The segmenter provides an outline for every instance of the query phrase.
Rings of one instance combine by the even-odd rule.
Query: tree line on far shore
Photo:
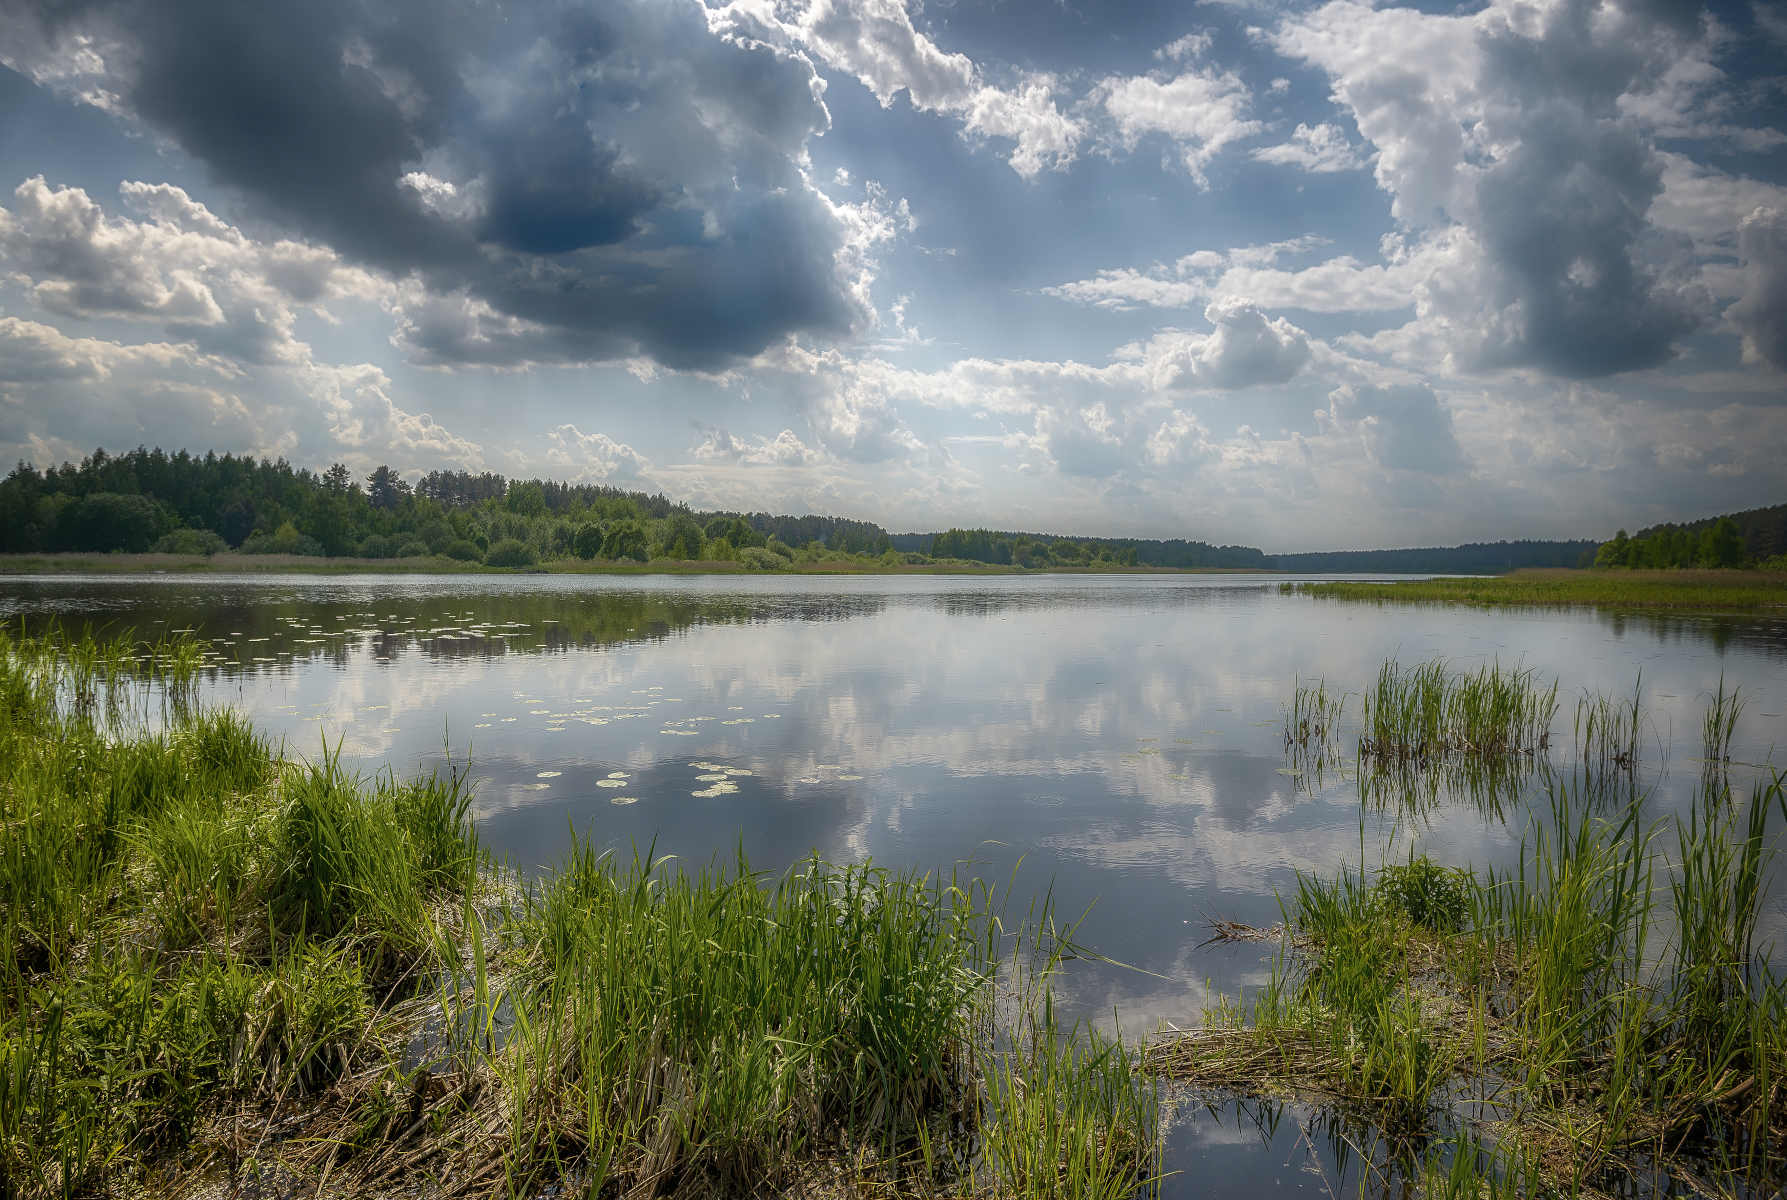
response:
[[[446,558],[515,568],[560,558],[733,560],[768,568],[803,561],[887,555],[892,547],[886,531],[870,523],[828,517],[698,512],[665,497],[606,486],[507,480],[491,473],[433,472],[413,484],[383,465],[360,481],[341,463],[320,473],[253,456],[172,454],[141,448],[116,457],[101,450],[79,463],[41,471],[23,462],[0,484],[0,553],[79,552],[280,554],[378,559]]]
[[[1270,563],[1258,549],[1173,540],[1101,539],[954,528],[938,534],[890,534],[877,524],[834,517],[697,511],[659,494],[543,480],[513,481],[492,473],[435,470],[413,484],[383,465],[360,480],[342,463],[318,472],[252,456],[174,454],[142,448],[117,456],[100,449],[80,463],[40,470],[22,462],[0,485],[0,553],[65,552],[232,553],[403,559],[433,556],[516,568],[554,559],[736,561],[764,570],[806,562],[873,559],[883,564],[966,562],[1040,568],[1138,565],[1267,567]]]
[[[954,527],[935,534],[893,534],[873,523],[833,517],[697,511],[666,497],[597,484],[510,480],[489,472],[433,471],[413,483],[384,465],[360,480],[342,463],[319,472],[249,455],[168,453],[142,448],[117,456],[98,450],[80,463],[40,470],[23,462],[0,483],[0,553],[83,552],[235,553],[398,559],[437,557],[519,568],[554,559],[737,561],[757,570],[838,560],[902,563],[982,563],[1037,569],[1135,567],[1492,573],[1524,566],[1679,567],[1787,566],[1787,504],[1617,536],[1609,542],[1505,542],[1444,548],[1268,555],[1255,548],[1177,539],[1094,538]]]

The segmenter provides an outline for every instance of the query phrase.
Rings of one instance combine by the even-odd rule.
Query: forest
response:
[[[1275,569],[1305,572],[1391,572],[1489,575],[1529,567],[1722,567],[1779,562],[1787,549],[1787,504],[1617,535],[1612,541],[1515,541],[1417,549],[1267,555],[1257,548],[1175,539],[1097,538],[953,527],[938,533],[890,533],[878,524],[835,517],[694,510],[663,495],[606,486],[437,469],[412,482],[385,465],[359,479],[342,463],[318,473],[280,460],[141,448],[114,456],[100,448],[80,463],[42,469],[21,462],[0,484],[0,553],[243,553],[405,560],[433,557],[512,568],[565,559],[628,561],[734,561],[756,570],[827,561],[875,561],[881,565],[971,563],[1031,568]]]
[[[401,559],[435,556],[514,568],[562,558],[650,561],[659,558],[742,562],[760,567],[893,553],[887,532],[875,524],[838,518],[694,511],[661,495],[541,480],[511,481],[497,474],[435,471],[412,483],[383,465],[360,481],[341,463],[319,473],[279,460],[141,449],[113,457],[101,449],[80,463],[42,470],[22,463],[0,483],[0,553],[79,552],[239,553]]]

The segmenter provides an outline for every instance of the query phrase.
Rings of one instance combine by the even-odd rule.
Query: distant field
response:
[[[1729,570],[1606,570],[1528,569],[1504,576],[1452,578],[1395,582],[1341,581],[1283,585],[1288,589],[1323,598],[1409,602],[1445,602],[1490,605],[1587,605],[1706,610],[1749,610],[1787,607],[1787,573]]]

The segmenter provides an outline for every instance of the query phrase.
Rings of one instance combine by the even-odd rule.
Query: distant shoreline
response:
[[[974,575],[1221,575],[1282,576],[1288,572],[1267,568],[1181,568],[1138,566],[1062,566],[1034,569],[998,564],[905,564],[891,567],[872,560],[860,563],[833,561],[799,564],[777,571],[746,571],[743,563],[730,561],[661,560],[645,563],[598,560],[558,560],[528,568],[500,568],[437,558],[378,560],[282,555],[202,555],[61,553],[49,554],[0,555],[0,576],[80,574],[155,575],[265,574],[270,575],[438,575],[494,576],[557,575],[840,575]]]

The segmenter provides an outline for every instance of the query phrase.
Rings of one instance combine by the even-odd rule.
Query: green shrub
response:
[[[738,552],[738,557],[744,564],[747,570],[779,570],[789,566],[791,562],[764,548],[748,547]]]
[[[494,544],[485,559],[487,565],[506,568],[525,568],[535,565],[537,557],[533,549],[526,543],[514,538],[505,538]]]
[[[367,559],[383,559],[395,557],[399,548],[395,540],[377,535],[371,535],[361,543],[358,553],[360,557]]]
[[[183,529],[163,536],[152,546],[152,552],[162,554],[203,555],[207,557],[228,549],[228,544],[217,534],[208,530]]]
[[[1406,865],[1385,867],[1373,887],[1379,903],[1389,911],[1401,913],[1414,923],[1438,932],[1449,933],[1462,929],[1469,914],[1469,897],[1475,881],[1470,872],[1455,868],[1443,868],[1424,856],[1412,856]]]
[[[419,540],[412,540],[407,542],[393,552],[392,557],[401,558],[412,558],[427,557],[431,553],[426,543]]]
[[[458,561],[481,561],[483,557],[475,544],[465,539],[456,539],[446,544],[441,553],[451,559]]]

